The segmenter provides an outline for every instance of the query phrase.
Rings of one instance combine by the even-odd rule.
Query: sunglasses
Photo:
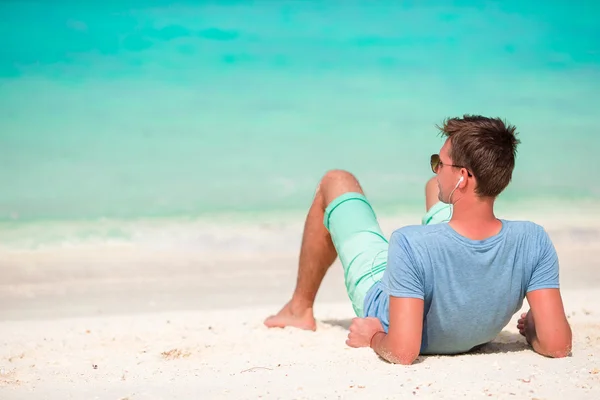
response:
[[[450,164],[444,164],[441,160],[439,154],[433,154],[430,159],[430,163],[432,171],[436,174],[437,174],[440,168],[445,165],[448,166],[459,168],[465,168],[466,170],[466,167],[458,165]],[[468,176],[471,177],[472,175],[468,169],[467,168]]]

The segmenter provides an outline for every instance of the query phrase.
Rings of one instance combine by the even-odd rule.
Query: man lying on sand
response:
[[[293,327],[316,330],[313,307],[317,292],[327,270],[339,254],[343,266],[347,291],[358,318],[353,319],[346,344],[352,347],[370,347],[383,358],[393,363],[410,364],[421,354],[452,354],[463,353],[493,340],[520,308],[526,296],[531,309],[519,319],[518,328],[536,352],[549,357],[564,357],[570,354],[572,339],[571,330],[565,315],[559,288],[559,265],[554,246],[543,228],[531,222],[498,219],[494,214],[494,201],[510,182],[514,168],[516,148],[519,142],[515,135],[515,128],[500,120],[476,116],[448,119],[440,130],[447,138],[439,153],[431,157],[431,168],[438,175],[426,185],[427,212],[421,226],[407,226],[394,231],[388,243],[379,226],[375,214],[355,177],[346,171],[330,171],[321,180],[306,219],[300,253],[297,283],[291,299],[277,314],[264,320],[268,327]]]

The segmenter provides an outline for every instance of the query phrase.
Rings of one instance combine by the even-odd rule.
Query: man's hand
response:
[[[374,317],[369,317],[367,318],[353,318],[352,322],[349,329],[350,331],[346,344],[351,347],[370,347],[371,340],[377,332],[385,332],[379,319]]]
[[[527,294],[527,299],[531,308],[527,314],[521,316],[517,325],[521,334],[525,336],[528,342],[537,353],[545,356],[557,358],[565,357],[571,355],[572,341],[572,334],[571,329],[565,314],[559,289],[541,289],[532,291]]]
[[[535,336],[535,327],[531,312],[529,311],[526,313],[522,313],[519,320],[518,319],[517,328],[519,329],[519,333],[524,336],[530,344],[533,336]]]

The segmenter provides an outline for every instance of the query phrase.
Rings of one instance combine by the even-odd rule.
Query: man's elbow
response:
[[[399,358],[397,364],[408,366],[408,365],[412,365],[417,358],[419,356],[414,356],[416,357],[409,357]]]
[[[551,340],[546,341],[545,345],[542,346],[543,351],[542,353],[547,356],[553,358],[562,358],[567,357],[571,355],[572,347],[572,335],[570,330],[560,337],[555,337]]]
[[[398,350],[390,354],[389,361],[396,364],[407,365],[412,365],[419,355],[419,351],[405,350]]]
[[[554,358],[562,358],[567,357],[571,354],[572,348],[572,344],[570,340],[568,343],[554,344],[551,346],[547,346],[544,353],[549,357]]]

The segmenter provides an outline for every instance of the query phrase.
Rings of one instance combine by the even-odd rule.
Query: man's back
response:
[[[468,239],[458,234],[446,223],[427,226],[409,226],[395,231],[391,237],[387,269],[381,281],[370,290],[365,301],[365,316],[378,317],[387,331],[389,320],[389,296],[419,298],[425,302],[422,346],[421,353],[448,354],[464,352],[476,346],[493,340],[520,308],[527,292],[538,289],[559,287],[558,270],[558,261],[554,247],[542,227],[530,222],[502,220],[503,226],[500,233],[487,239],[478,241]]]

